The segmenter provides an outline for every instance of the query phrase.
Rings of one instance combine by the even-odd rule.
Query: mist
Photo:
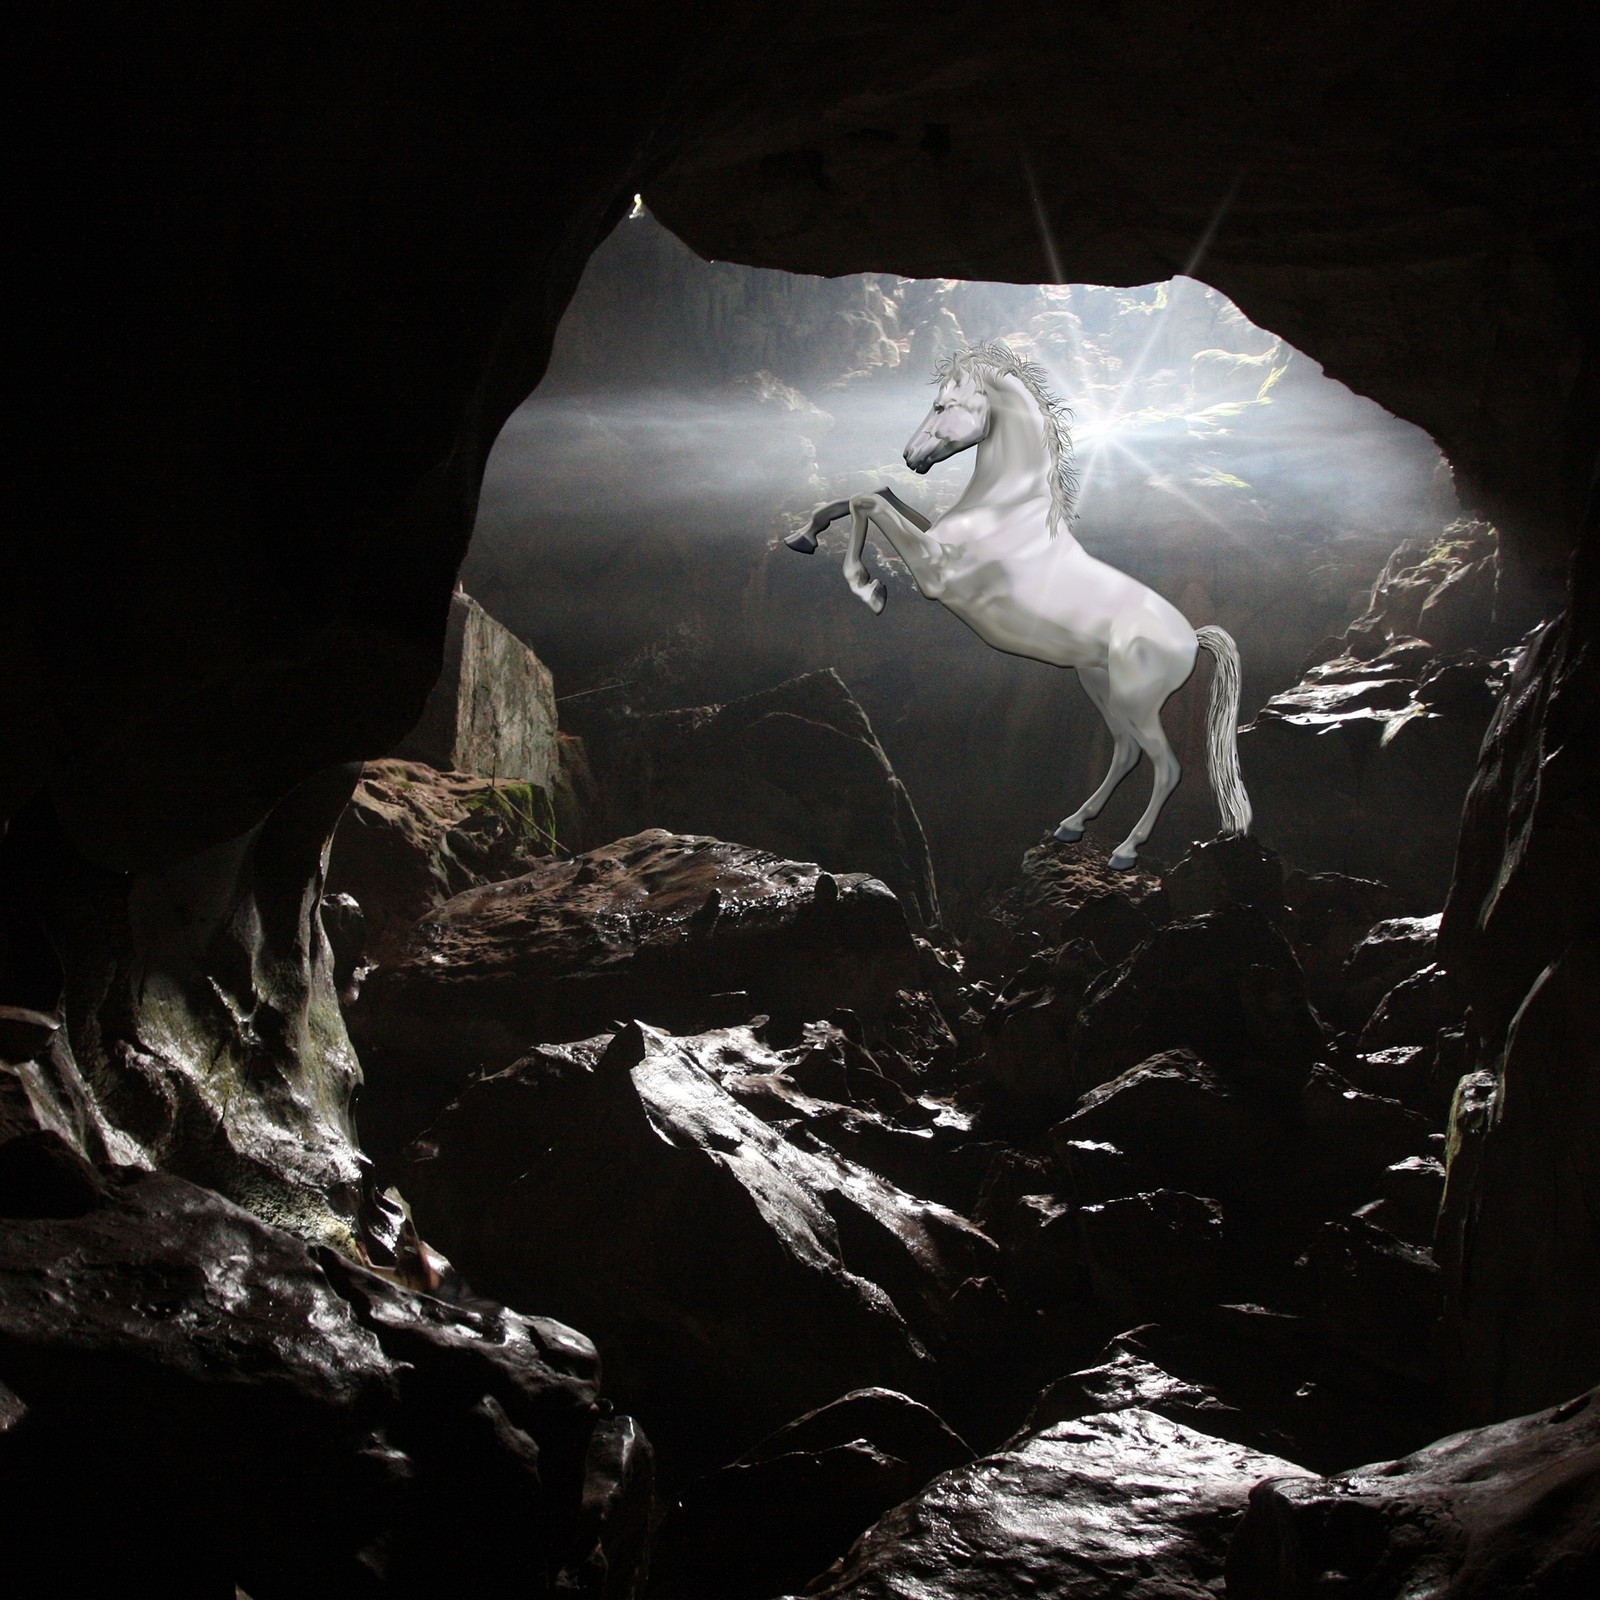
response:
[[[1296,678],[1305,653],[1356,615],[1378,567],[1401,539],[1441,527],[1457,514],[1449,470],[1429,436],[1345,387],[1206,285],[1188,278],[1133,288],[909,280],[879,273],[824,280],[702,261],[645,213],[626,220],[596,255],[561,326],[547,379],[509,421],[490,460],[464,582],[489,610],[526,638],[554,670],[566,721],[602,740],[626,713],[724,700],[824,666],[836,667],[864,705],[923,818],[947,900],[971,899],[1093,786],[1109,745],[1070,674],[992,652],[941,608],[923,603],[891,552],[871,546],[868,561],[892,589],[886,614],[874,618],[843,585],[841,524],[808,561],[780,544],[820,501],[886,485],[929,514],[947,509],[970,476],[971,458],[956,457],[917,478],[900,453],[931,403],[933,362],[959,345],[997,337],[1041,363],[1071,407],[1080,492],[1074,532],[1089,549],[1163,592],[1197,625],[1217,621],[1236,635],[1245,659],[1245,715]],[[1158,856],[1215,830],[1203,781],[1187,780],[1151,843]],[[1165,720],[1180,752],[1198,733],[1202,696],[1184,690]],[[1142,807],[1145,780],[1136,774],[1105,813],[1109,830]]]

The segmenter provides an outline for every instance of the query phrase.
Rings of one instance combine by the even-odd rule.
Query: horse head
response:
[[[932,466],[980,443],[987,437],[990,425],[990,400],[979,372],[969,365],[953,365],[941,380],[933,407],[906,445],[903,454],[908,468],[924,475]]]

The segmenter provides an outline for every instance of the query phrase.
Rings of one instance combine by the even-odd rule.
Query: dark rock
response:
[[[985,1063],[994,1081],[1012,1095],[1065,1104],[1074,1097],[1071,1069],[1071,1039],[1087,992],[1107,969],[1096,948],[1076,938],[1053,951],[1034,956],[998,990],[983,1021],[981,1033]]]
[[[778,1430],[730,1465],[690,1485],[667,1514],[655,1548],[652,1595],[724,1597],[728,1600],[763,1600],[788,1588],[798,1589],[845,1553],[854,1539],[893,1506],[912,1495],[938,1473],[972,1460],[972,1450],[929,1409],[891,1390],[869,1389],[854,1392]]]
[[[1347,1022],[1337,1011],[1343,996],[1345,962],[1377,921],[1395,916],[1400,911],[1399,897],[1386,884],[1336,873],[1308,873],[1294,869],[1285,876],[1285,895],[1291,918],[1286,930],[1304,971],[1311,997],[1320,1013]],[[1353,1026],[1362,1019],[1357,1018],[1346,1024]]]
[[[72,1571],[95,1586],[166,1571],[259,1594],[424,1595],[464,1584],[474,1592],[543,1591],[550,1571],[572,1558],[584,1535],[578,1519],[596,1410],[597,1359],[589,1342],[559,1325],[485,1305],[475,1311],[412,1293],[323,1249],[315,1251],[209,1192],[172,1177],[142,1177],[112,1186],[98,1206],[79,1215],[0,1223],[0,1367],[27,1409],[0,1447],[0,1481],[13,1514],[26,1517],[42,1549],[17,1553],[8,1576],[19,1593],[35,1593],[32,1559],[70,1522],[77,1532]],[[83,1537],[83,1495],[94,1499],[94,1537]]]
[[[1181,1426],[1237,1440],[1232,1430],[1239,1425],[1239,1413],[1206,1387],[1174,1377],[1139,1353],[1135,1343],[1139,1329],[1131,1337],[1112,1340],[1095,1365],[1054,1381],[1041,1392],[1018,1439],[1023,1439],[1060,1422],[1077,1420],[1093,1414],[1138,1409],[1152,1411]]]
[[[1491,1055],[1499,1071],[1464,1078],[1451,1119],[1449,1178],[1439,1237],[1450,1280],[1447,1345],[1464,1414],[1491,1417],[1578,1387],[1600,1362],[1600,1234],[1595,1208],[1600,1202],[1600,1161],[1592,1134],[1600,1115],[1600,1038],[1595,1025],[1594,995],[1600,991],[1600,940],[1578,940],[1539,977],[1511,1024],[1503,1049]]]
[[[1338,1591],[1367,1600],[1388,1600],[1423,1593],[1445,1600],[1488,1600],[1512,1596],[1572,1600],[1592,1591],[1600,1573],[1595,1531],[1600,1524],[1600,1408],[1592,1391],[1550,1410],[1452,1436],[1406,1457],[1326,1479],[1300,1477],[1265,1481],[1253,1490],[1227,1560],[1227,1594],[1237,1600],[1289,1600],[1337,1585]]]
[[[1408,1157],[1428,1153],[1431,1130],[1429,1122],[1396,1100],[1361,1091],[1325,1065],[1316,1066],[1307,1081],[1300,1100],[1303,1123],[1312,1141],[1334,1156],[1341,1164],[1361,1172],[1380,1170]]]
[[[1430,1156],[1411,1156],[1390,1165],[1382,1176],[1380,1197],[1355,1213],[1363,1221],[1392,1233],[1407,1243],[1431,1250],[1444,1194],[1445,1175],[1442,1163]]]
[[[1059,946],[1071,938],[1100,936],[1113,946],[1141,938],[1166,915],[1160,899],[1161,879],[1144,871],[1114,872],[1107,867],[1104,852],[1086,843],[1067,844],[1047,837],[1023,856],[1018,881],[982,907],[971,941],[974,960],[984,974],[1009,973],[1042,948]],[[1104,961],[1120,960],[1127,950],[1098,950]],[[1076,921],[1081,914],[1085,919],[1080,932]]]
[[[1353,948],[1342,973],[1345,992],[1341,1009],[1341,1021],[1348,1019],[1350,1027],[1358,1027],[1369,1017],[1380,999],[1399,983],[1433,962],[1440,915],[1424,917],[1396,917],[1377,922]]]
[[[1195,1600],[1218,1593],[1229,1540],[1251,1486],[1263,1478],[1296,1475],[1294,1465],[1179,1426],[1148,1410],[1128,1409],[1056,1423],[1022,1444],[939,1476],[921,1495],[891,1512],[863,1537],[845,1561],[808,1592],[828,1600],[835,1596],[936,1600],[1037,1592],[1085,1600]]]
[[[1346,1062],[1349,1080],[1356,1088],[1383,1098],[1395,1100],[1424,1118],[1435,1128],[1443,1128],[1463,1063],[1457,1058],[1463,1041],[1459,1032],[1440,1034],[1433,1045],[1396,1045],[1360,1052]]]
[[[738,845],[652,830],[571,860],[546,862],[521,878],[460,894],[417,926],[397,960],[369,978],[351,1018],[369,1078],[362,1129],[384,1155],[413,1133],[478,1071],[501,1069],[539,1042],[582,1039],[632,1018],[682,1030],[748,1020],[764,1012],[794,1023],[851,1007],[874,1036],[883,1036],[899,991],[917,989],[916,954],[899,904],[881,882],[860,874],[836,877]]]
[[[1075,1145],[1107,1145],[1128,1152],[1143,1169],[1160,1172],[1167,1182],[1205,1194],[1255,1193],[1263,1160],[1285,1144],[1285,1130],[1190,1051],[1173,1051],[1150,1058],[1084,1095],[1072,1115],[1051,1129],[1051,1140],[1059,1158],[1065,1160]]]
[[[613,817],[620,833],[651,827],[734,840],[791,860],[815,861],[831,872],[871,874],[890,886],[918,924],[936,924],[940,917],[932,865],[917,814],[857,701],[835,671],[825,668],[736,701],[628,719],[605,745],[602,780]]]
[[[1168,908],[1174,920],[1188,920],[1215,910],[1226,903],[1254,907],[1276,924],[1282,925],[1285,915],[1285,875],[1282,859],[1247,835],[1223,836],[1193,846],[1162,878]]]
[[[1116,1326],[1158,1318],[1196,1303],[1224,1299],[1224,1217],[1218,1202],[1181,1191],[1164,1189],[1081,1207],[1076,1217],[1094,1298]]]
[[[1358,1218],[1326,1225],[1317,1233],[1300,1265],[1306,1281],[1305,1290],[1316,1326],[1332,1345],[1377,1368],[1419,1383],[1433,1383],[1438,1379],[1437,1327],[1441,1306],[1440,1275],[1432,1254]]]
[[[429,1131],[407,1181],[423,1231],[444,1248],[469,1279],[514,1305],[534,1301],[594,1331],[607,1351],[609,1385],[683,1471],[722,1458],[748,1434],[875,1376],[926,1389],[930,1354],[946,1335],[950,1297],[962,1280],[986,1272],[998,1253],[986,1235],[947,1210],[909,1196],[827,1149],[801,1149],[747,1109],[719,1083],[718,1062],[728,1053],[747,1065],[763,1051],[746,1029],[675,1039],[649,1028],[632,1026],[598,1055],[592,1047],[562,1055],[543,1052],[470,1086]]]
[[[1230,904],[1193,921],[1170,924],[1158,931],[1088,1000],[1071,1043],[1074,1085],[1085,1092],[1159,1052],[1187,1047],[1218,1070],[1279,1097],[1295,1095],[1323,1042],[1322,1026],[1308,1003],[1303,975],[1285,938],[1258,909]]]
[[[1360,1034],[1356,1050],[1363,1054],[1403,1044],[1432,1045],[1446,1028],[1462,1026],[1467,997],[1459,984],[1437,964],[1430,964],[1397,983],[1377,1004]]]

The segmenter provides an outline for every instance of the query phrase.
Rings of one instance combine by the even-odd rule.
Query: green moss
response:
[[[528,838],[549,849],[555,843],[555,815],[552,796],[540,785],[529,782],[501,782],[470,797],[466,803],[469,814],[491,809],[501,815]]]

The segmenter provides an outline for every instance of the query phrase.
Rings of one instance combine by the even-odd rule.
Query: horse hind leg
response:
[[[1062,821],[1054,831],[1054,838],[1063,842],[1075,842],[1081,839],[1086,825],[1098,815],[1121,782],[1137,764],[1140,751],[1132,730],[1123,718],[1114,711],[1110,703],[1110,682],[1108,673],[1102,669],[1079,668],[1078,676],[1085,693],[1101,714],[1113,736],[1113,750],[1106,776],[1091,796],[1074,812]]]
[[[1112,663],[1112,706],[1122,715],[1142,751],[1150,757],[1154,772],[1150,801],[1126,839],[1119,844],[1107,864],[1113,869],[1128,870],[1136,866],[1139,849],[1148,839],[1165,804],[1181,780],[1181,766],[1168,741],[1160,719],[1160,710],[1176,685],[1165,671],[1156,646],[1146,639],[1134,642],[1124,661]]]

